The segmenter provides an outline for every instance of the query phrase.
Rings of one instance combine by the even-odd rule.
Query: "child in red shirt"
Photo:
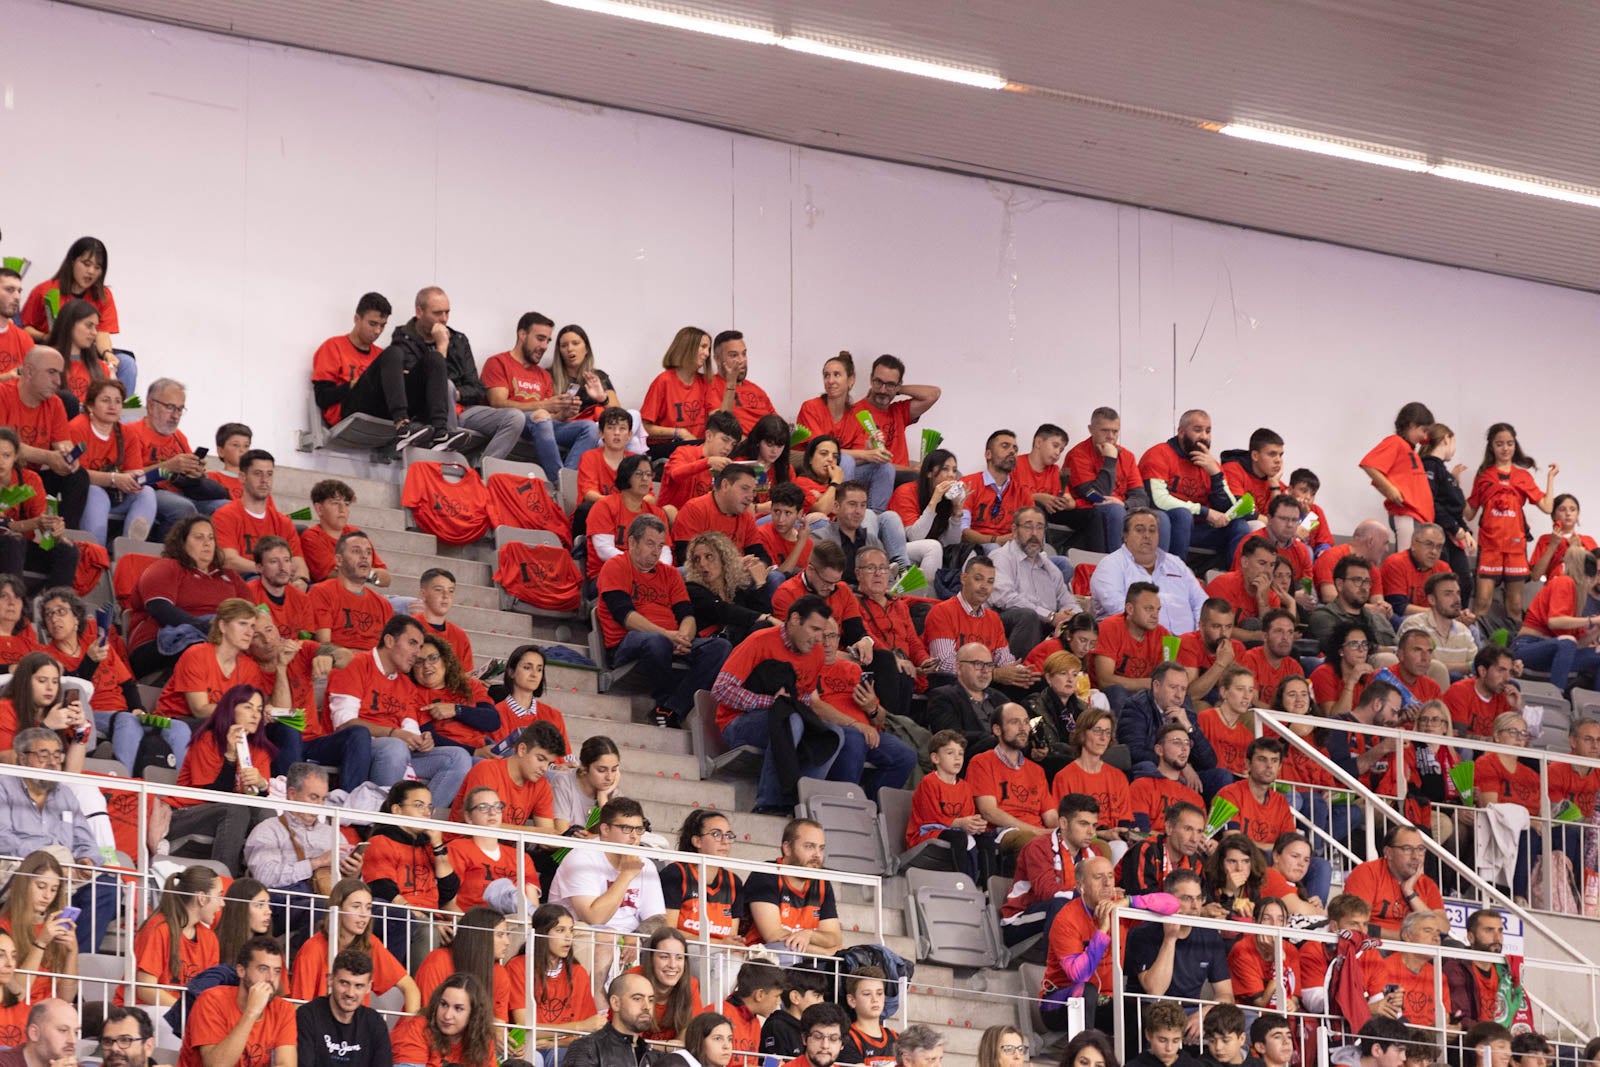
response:
[[[972,878],[979,877],[977,850],[973,847],[974,837],[988,830],[987,821],[977,811],[975,793],[971,784],[959,777],[965,759],[966,739],[959,731],[941,730],[929,742],[929,757],[934,767],[934,773],[924,776],[913,795],[911,813],[906,830],[906,849],[926,841],[940,838],[949,844],[954,857],[963,862]]]
[[[1543,491],[1528,472],[1536,463],[1522,452],[1514,427],[1507,423],[1496,423],[1488,429],[1484,459],[1478,470],[1464,515],[1468,521],[1482,513],[1478,537],[1479,559],[1473,608],[1480,616],[1489,610],[1496,581],[1504,581],[1506,612],[1514,619],[1522,617],[1522,589],[1529,572],[1524,506],[1530,502],[1549,515],[1553,506],[1553,487],[1560,465],[1550,463]]]
[[[1398,549],[1402,551],[1408,547],[1416,524],[1434,521],[1433,494],[1417,448],[1426,438],[1434,419],[1430,410],[1421,402],[1409,402],[1401,408],[1394,420],[1395,432],[1382,440],[1360,460],[1359,466],[1382,496],[1396,534]]]

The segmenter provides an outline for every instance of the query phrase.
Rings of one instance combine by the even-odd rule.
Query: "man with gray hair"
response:
[[[941,1067],[945,1044],[945,1038],[931,1027],[923,1024],[915,1024],[906,1028],[899,1036],[896,1043],[896,1063],[902,1067]]]
[[[149,384],[145,392],[146,418],[124,427],[125,446],[129,455],[145,473],[145,484],[157,489],[157,517],[154,533],[157,541],[177,522],[197,511],[209,515],[229,501],[225,490],[219,494],[206,488],[205,468],[179,426],[186,409],[186,387],[175,379],[162,377]],[[185,489],[211,494],[214,498],[197,498],[186,495]]]
[[[413,318],[392,333],[390,347],[401,356],[408,375],[417,365],[437,369],[435,360],[440,360],[447,380],[438,387],[454,394],[454,402],[446,401],[442,414],[445,420],[442,435],[431,402],[426,415],[434,427],[430,444],[436,448],[454,448],[466,436],[458,426],[490,437],[483,453],[486,458],[506,458],[521,439],[527,419],[520,410],[490,406],[487,388],[482,384],[468,337],[448,325],[451,309],[448,295],[438,286],[426,286],[415,295]],[[545,471],[547,477],[553,479],[557,472]]]
[[[732,647],[721,637],[700,637],[685,583],[676,568],[662,561],[661,554],[667,538],[666,525],[655,515],[640,514],[628,526],[626,551],[605,561],[596,580],[600,602],[597,614],[611,666],[620,666],[638,660],[644,663],[646,677],[654,685],[655,722],[662,727],[678,726],[693,707],[694,695],[699,689],[709,690]],[[682,680],[674,680],[673,660],[681,658],[690,668]]]
[[[351,854],[336,835],[331,824],[320,816],[302,812],[284,812],[257,825],[246,840],[244,852],[247,867],[251,874],[270,890],[314,891],[314,882],[358,876],[361,868],[361,858]],[[299,761],[289,767],[286,776],[286,799],[292,802],[321,806],[326,800],[329,789],[329,775],[324,767]]]
[[[1450,565],[1442,560],[1446,539],[1442,527],[1434,523],[1420,523],[1415,526],[1409,547],[1388,556],[1376,574],[1392,614],[1399,616],[1424,613],[1430,611],[1426,594],[1426,582],[1435,573],[1452,573]]]
[[[1022,659],[1048,635],[1054,635],[1065,622],[1079,611],[1077,600],[1068,587],[1062,570],[1045,551],[1046,516],[1043,509],[1030,505],[1018,509],[1013,517],[1013,539],[988,554],[996,569],[995,585],[988,604],[1000,614],[1007,635],[1008,645],[1017,659]]]
[[[1100,561],[1091,580],[1093,608],[1097,621],[1124,611],[1128,588],[1137,581],[1156,584],[1160,597],[1159,623],[1171,634],[1184,634],[1198,629],[1200,612],[1207,594],[1184,561],[1159,549],[1160,524],[1157,511],[1146,508],[1136,508],[1127,512],[1122,524],[1123,545]]]
[[[100,867],[104,861],[80,804],[70,788],[61,788],[57,781],[17,776],[0,777],[0,854],[22,857],[36,850],[51,850],[61,862]],[[117,890],[114,878],[97,876],[86,881],[72,894],[72,904],[83,911],[76,925],[80,954],[96,952],[116,912]],[[31,727],[18,732],[13,744],[19,766],[36,770],[63,771],[65,764],[65,748],[56,732],[44,727]],[[72,871],[72,878],[82,879],[82,872]]]

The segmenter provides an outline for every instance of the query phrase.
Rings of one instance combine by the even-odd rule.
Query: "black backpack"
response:
[[[176,768],[177,764],[173,751],[159,729],[154,727],[145,727],[131,772],[133,778],[144,778],[147,767]]]

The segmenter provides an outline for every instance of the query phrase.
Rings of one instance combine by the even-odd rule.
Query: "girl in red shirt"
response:
[[[110,289],[105,282],[108,266],[108,252],[103,242],[90,235],[73,241],[55,275],[31,289],[21,311],[23,328],[38,342],[46,342],[54,320],[61,310],[72,298],[80,298],[94,307],[100,318],[100,332],[95,340],[98,351],[109,353],[112,347],[111,335],[120,332],[116,305]]]
[[[222,907],[221,879],[210,867],[192,866],[171,874],[163,884],[158,909],[140,928],[134,940],[136,971],[135,997],[138,1003],[165,1006],[177,1003],[180,994],[173,987],[184,987],[202,972],[220,963],[220,945],[211,927]],[[117,990],[116,1003],[124,1003],[122,989]]]
[[[77,993],[77,982],[69,977],[78,971],[78,949],[74,922],[61,917],[62,910],[69,904],[64,868],[50,853],[41,850],[28,854],[17,867],[6,887],[4,904],[0,911],[0,929],[10,935],[15,945],[17,971],[44,972],[32,979],[14,972],[3,981],[9,993],[23,995],[28,1003],[53,996],[71,1001]]]
[[[69,299],[62,307],[54,322],[46,344],[60,352],[64,362],[64,388],[78,403],[67,404],[69,416],[76,416],[78,407],[86,402],[86,393],[92,381],[108,379],[114,370],[116,357],[108,352],[104,359],[95,346],[99,328],[99,312],[83,299]]]
[[[275,747],[266,737],[265,695],[257,688],[237,685],[225,692],[212,714],[198,725],[179,771],[177,785],[227,794],[265,796]],[[174,839],[192,834],[212,836],[211,858],[227,865],[229,870],[243,870],[243,846],[251,826],[256,820],[257,810],[227,803],[171,798],[166,803],[173,808],[169,834]]]
[[[1387,437],[1362,458],[1359,465],[1385,500],[1385,507],[1396,534],[1398,551],[1404,551],[1409,547],[1415,524],[1434,521],[1432,492],[1417,448],[1426,438],[1434,419],[1430,410],[1421,402],[1409,402],[1401,408],[1394,420],[1395,433]]]
[[[1553,497],[1552,508],[1553,528],[1551,533],[1541,535],[1533,546],[1530,577],[1534,581],[1558,577],[1564,575],[1564,556],[1569,548],[1580,546],[1592,552],[1600,548],[1594,538],[1577,532],[1580,510],[1578,499],[1568,492]]]
[[[1277,939],[1266,933],[1249,937],[1239,937],[1228,954],[1229,970],[1233,980],[1235,997],[1241,1002],[1279,1012],[1298,1012],[1297,977],[1299,969],[1298,950],[1287,938],[1282,943],[1282,970],[1278,968]],[[1261,901],[1256,918],[1262,925],[1284,927],[1288,922],[1288,910],[1281,899],[1269,897]]]
[[[238,878],[231,883],[223,895],[221,913],[211,925],[216,935],[220,960],[235,960],[244,944],[253,937],[272,934],[273,914],[269,892],[263,884],[254,878]]]
[[[848,478],[840,460],[841,452],[839,439],[830,434],[825,434],[808,439],[800,465],[795,470],[794,482],[805,493],[805,508],[808,520],[815,516],[831,518],[834,512],[837,488]]]
[[[451,943],[432,950],[417,969],[416,982],[423,1000],[431,999],[433,991],[452,974],[471,974],[486,988],[492,989],[492,1001],[495,1018],[509,1024],[510,996],[509,976],[501,962],[509,952],[510,936],[506,916],[490,907],[477,906],[470,909],[457,921]]]
[[[107,525],[112,518],[121,519],[123,532],[136,540],[145,540],[157,517],[156,489],[137,478],[138,456],[123,433],[121,425],[122,405],[127,393],[124,385],[115,379],[100,378],[88,383],[82,412],[68,422],[68,438],[85,449],[79,463],[86,472],[91,486],[81,526],[104,544],[110,544]]]
[[[49,654],[43,651],[30,653],[14,666],[9,680],[0,690],[0,752],[13,757],[15,737],[21,730],[41,726],[56,731],[61,738],[66,752],[65,770],[75,772],[82,770],[92,729],[88,724],[87,711],[80,706],[75,691],[71,703],[65,699],[67,694],[61,684],[61,667]]]
[[[1485,452],[1463,515],[1468,521],[1482,513],[1478,534],[1479,558],[1473,610],[1482,615],[1489,611],[1496,581],[1504,582],[1506,612],[1515,620],[1523,615],[1522,587],[1529,573],[1524,506],[1530,502],[1548,515],[1553,509],[1553,484],[1559,472],[1559,464],[1549,464],[1545,487],[1541,490],[1528,471],[1537,465],[1520,447],[1514,427],[1508,423],[1496,423],[1487,430]]]
[[[709,407],[711,336],[694,326],[685,326],[678,331],[662,359],[662,370],[650,384],[639,411],[654,455],[668,455],[678,443],[693,442],[702,436]]]
[[[334,884],[327,897],[328,910],[318,931],[303,943],[295,956],[290,985],[291,996],[298,1000],[308,1000],[326,994],[330,960],[347,949],[365,953],[373,962],[372,992],[380,996],[392,989],[400,988],[406,1011],[414,1011],[424,1002],[415,981],[388,948],[373,936],[373,893],[360,878],[344,878]],[[336,908],[338,915],[337,948],[330,948],[329,918]]]
[[[20,575],[0,574],[0,666],[6,673],[28,653],[42,650],[27,610],[28,591]]]
[[[562,905],[546,904],[535,911],[531,919],[532,935],[532,969],[537,1016],[542,1028],[548,1026],[571,1032],[539,1039],[538,1048],[544,1050],[569,1044],[578,1036],[598,1029],[606,1023],[607,1013],[597,1011],[588,971],[572,958],[575,921],[570,911]],[[525,1025],[528,1016],[525,1008],[529,962],[527,955],[519,955],[506,966],[512,981],[513,1025]]]
[[[392,1058],[396,1067],[442,1067],[447,1064],[463,1067],[496,1067],[493,1040],[494,1017],[489,996],[479,979],[469,974],[453,974],[438,986],[422,1012],[402,1019],[391,1031]]]

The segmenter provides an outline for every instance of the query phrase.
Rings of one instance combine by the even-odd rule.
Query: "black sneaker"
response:
[[[470,438],[470,432],[464,429],[442,429],[434,431],[432,442],[429,447],[436,451],[449,451],[454,450]]]
[[[395,451],[399,452],[431,434],[431,428],[424,423],[408,420],[399,425],[396,429],[396,435],[393,447]]]
[[[651,712],[651,720],[656,727],[665,729],[678,727],[676,716],[670,709],[658,707]]]

